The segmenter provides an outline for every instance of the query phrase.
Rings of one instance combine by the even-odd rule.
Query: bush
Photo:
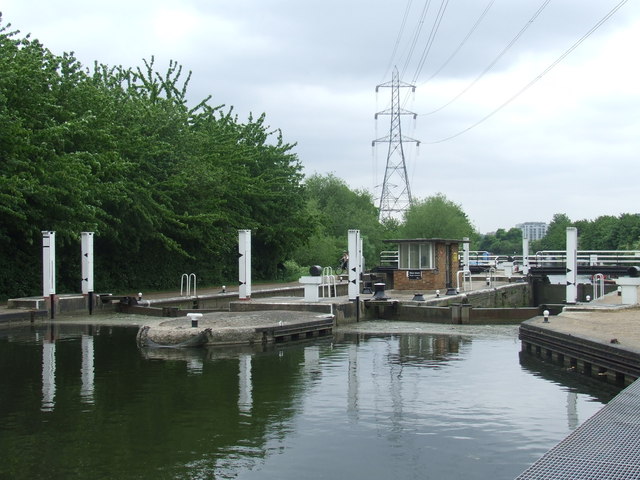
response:
[[[309,267],[303,266],[298,265],[295,261],[291,260],[284,261],[283,278],[284,282],[290,282],[297,281],[301,276],[305,276],[309,275]]]

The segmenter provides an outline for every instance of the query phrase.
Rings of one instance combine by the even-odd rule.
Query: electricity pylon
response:
[[[379,115],[390,115],[390,124],[389,135],[372,141],[372,147],[379,143],[388,143],[388,151],[384,179],[381,190],[379,206],[379,219],[397,218],[407,210],[412,204],[412,198],[405,160],[403,143],[416,143],[419,147],[420,141],[402,135],[401,122],[401,115],[412,115],[415,120],[417,115],[401,108],[400,103],[400,88],[411,88],[414,93],[416,86],[400,81],[397,66],[393,72],[391,81],[376,86],[376,93],[380,88],[391,87],[391,108],[375,113],[376,120]]]

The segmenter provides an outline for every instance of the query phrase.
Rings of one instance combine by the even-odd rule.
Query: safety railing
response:
[[[577,252],[577,264],[583,266],[629,266],[640,265],[640,250],[586,250]],[[514,271],[518,271],[519,266],[525,264],[523,255],[493,255],[483,251],[469,251],[469,264],[463,267],[475,271],[485,271],[492,267],[501,270],[503,262],[514,261]],[[560,267],[566,265],[566,250],[548,250],[546,251],[539,251],[527,257],[529,267]]]
[[[399,253],[396,249],[395,251],[384,251],[380,252],[380,266],[387,267],[398,268],[399,264]]]
[[[576,254],[578,265],[599,266],[627,266],[640,265],[640,250],[621,250],[617,251],[613,250],[579,250]],[[530,266],[561,266],[566,264],[566,251],[556,250],[540,251],[530,258]]]
[[[471,272],[468,270],[461,270],[456,273],[457,283],[457,287],[456,289],[458,292],[463,291],[469,291],[473,289],[472,285],[472,281]],[[460,288],[461,283],[460,280],[462,277],[462,291]]]
[[[323,298],[337,297],[337,286],[336,277],[333,272],[333,267],[324,267],[322,273],[322,279],[320,287],[320,293]]]
[[[180,292],[180,296],[197,296],[196,287],[197,280],[195,273],[188,274],[184,273],[181,277]]]

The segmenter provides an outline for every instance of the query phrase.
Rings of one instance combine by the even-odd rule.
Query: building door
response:
[[[451,260],[452,252],[451,244],[446,244],[445,257],[445,276],[446,288],[449,289],[453,288],[452,283]]]

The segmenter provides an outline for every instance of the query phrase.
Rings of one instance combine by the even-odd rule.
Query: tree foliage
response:
[[[343,251],[347,249],[348,229],[359,229],[363,241],[363,252],[366,265],[375,265],[383,248],[382,240],[385,236],[386,229],[378,222],[378,210],[374,205],[371,193],[361,190],[351,190],[343,180],[331,174],[325,175],[314,174],[306,179],[307,209],[308,215],[314,220],[309,241],[296,250],[293,257],[300,265],[312,265],[316,264],[335,267]]]
[[[632,214],[626,213],[619,216],[604,215],[592,220],[583,220],[572,222],[566,214],[555,214],[549,225],[546,236],[540,240],[532,243],[532,251],[549,250],[564,250],[566,246],[566,228],[572,226],[576,227],[578,231],[578,246],[580,250],[640,250],[640,214]]]
[[[231,109],[209,105],[209,97],[191,109],[186,101],[189,79],[177,62],[170,62],[165,73],[158,72],[153,58],[137,68],[111,67],[97,63],[89,70],[70,54],[56,55],[28,36],[23,38],[0,20],[0,258],[5,267],[0,275],[0,297],[39,293],[41,264],[41,230],[57,231],[60,291],[79,291],[79,237],[81,231],[95,231],[96,285],[100,289],[174,288],[183,272],[196,272],[200,282],[211,283],[237,278],[237,229],[252,229],[255,277],[271,277],[277,264],[309,236],[311,225],[304,193],[302,165],[280,131],[267,126],[265,114],[240,122]]]
[[[521,254],[523,242],[522,240],[523,234],[520,228],[514,227],[508,230],[502,229],[498,229],[495,234],[482,236],[478,244],[478,250],[490,252],[497,255],[506,255]]]
[[[461,239],[465,237],[476,238],[477,234],[474,227],[461,206],[450,200],[442,192],[413,204],[405,214],[404,223],[399,232],[403,238],[440,238]]]

